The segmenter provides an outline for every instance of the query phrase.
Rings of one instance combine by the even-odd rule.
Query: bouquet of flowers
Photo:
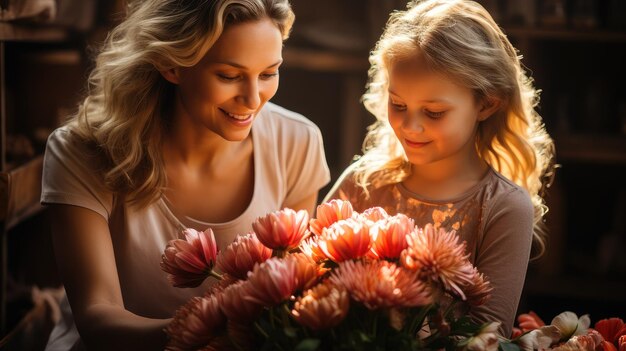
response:
[[[411,219],[402,214],[390,216],[381,208],[375,207],[358,214],[347,201],[333,200],[317,207],[317,218],[309,219],[308,212],[283,209],[257,219],[252,225],[254,232],[240,236],[219,254],[210,228],[202,232],[185,229],[185,239],[172,240],[166,248],[160,265],[175,287],[196,287],[209,277],[219,280],[201,297],[195,297],[177,311],[173,320],[165,330],[169,337],[168,350],[437,350],[441,349],[494,350],[498,348],[497,323],[473,324],[466,313],[469,307],[484,304],[492,289],[486,280],[469,261],[465,249],[455,232],[447,232],[429,225],[419,229]]]
[[[591,323],[589,316],[585,315],[578,317],[575,313],[567,311],[556,316],[548,326],[536,313],[531,311],[518,316],[518,327],[514,328],[512,339],[508,341],[501,341],[501,348],[509,351],[522,350],[585,351],[626,351],[626,326],[621,318],[602,319],[596,322],[593,329],[589,327]]]

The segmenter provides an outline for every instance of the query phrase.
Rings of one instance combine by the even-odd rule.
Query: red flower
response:
[[[541,318],[535,313],[535,312],[531,311],[527,314],[520,314],[517,318],[519,326],[522,332],[527,332],[545,326],[545,324]]]
[[[622,335],[626,335],[626,326],[621,318],[611,318],[609,319],[604,319],[600,320],[594,325],[594,329],[598,331],[602,335],[604,339],[612,343],[617,344],[618,340]]]
[[[272,256],[272,250],[262,244],[254,233],[250,233],[244,236],[240,236],[218,255],[216,265],[218,269],[239,279],[245,279],[248,272],[252,270],[255,264],[263,262]]]
[[[336,199],[335,199],[318,206],[316,212],[317,218],[311,219],[310,224],[310,231],[317,235],[321,235],[324,228],[327,228],[337,221],[350,218],[353,216],[354,211],[350,202]]]
[[[168,273],[168,279],[173,286],[178,287],[198,287],[210,273],[214,265],[217,254],[217,247],[213,232],[210,228],[202,232],[189,228],[184,230],[186,240],[177,239],[169,242],[162,256],[161,266],[162,270]]]
[[[259,241],[264,245],[272,249],[287,250],[297,247],[300,243],[302,239],[309,235],[307,227],[309,220],[308,212],[304,210],[297,211],[287,208],[267,214],[265,217],[259,217],[252,225]]]

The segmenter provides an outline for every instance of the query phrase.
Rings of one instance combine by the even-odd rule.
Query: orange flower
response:
[[[374,222],[377,222],[386,218],[390,216],[387,213],[383,208],[379,207],[371,207],[373,208],[369,208],[362,212],[359,216],[364,219],[367,220]]]
[[[213,231],[209,228],[203,232],[199,232],[193,229],[189,228],[184,230],[186,240],[176,239],[169,242],[162,256],[161,266],[162,270],[168,273],[168,279],[173,286],[178,287],[198,287],[210,273],[214,265],[217,254],[217,247]]]
[[[265,217],[259,217],[252,225],[259,241],[264,245],[272,249],[287,250],[297,247],[300,243],[302,239],[309,235],[307,227],[309,218],[308,212],[304,210],[297,211],[287,208],[267,214]]]
[[[310,224],[310,231],[317,235],[321,235],[324,228],[327,228],[334,223],[340,220],[351,218],[354,212],[350,202],[336,199],[319,205],[316,211],[317,218],[311,219]]]
[[[595,351],[597,347],[601,345],[603,340],[602,336],[597,331],[593,330],[589,330],[587,334],[581,335],[577,335],[572,337],[566,342],[551,349],[554,351]]]
[[[531,311],[527,314],[520,314],[517,318],[519,326],[522,332],[526,332],[537,329],[541,327],[545,326],[545,322],[533,311]]]
[[[219,307],[218,299],[215,295],[208,297],[195,297],[176,311],[175,315],[171,323],[166,327],[165,332],[170,336],[166,350],[188,350],[197,349],[206,346],[210,341],[216,337],[216,330],[224,325],[226,321],[225,317]]]
[[[465,253],[465,242],[460,244],[455,231],[446,232],[442,229],[436,230],[429,224],[421,231],[417,231],[412,235],[407,236],[408,246],[401,256],[401,262],[405,267],[418,272],[419,276],[440,286],[445,290],[466,300],[462,287],[471,285],[474,278],[474,268],[469,261],[469,255]]]
[[[248,279],[250,286],[247,290],[248,294],[245,298],[249,300],[268,307],[272,307],[277,305],[291,296],[298,286],[296,266],[296,261],[292,259],[281,259],[277,257],[273,257],[262,263],[255,266]]]
[[[349,299],[347,291],[343,288],[330,284],[320,284],[305,292],[296,302],[292,311],[293,318],[299,323],[314,330],[319,330],[332,328],[336,326],[345,319],[349,308]]]
[[[364,222],[350,218],[345,220],[341,220],[333,224],[329,227],[323,229],[322,235],[318,237],[318,245],[325,255],[330,259],[336,262],[341,262],[346,260],[355,259],[363,256],[369,251],[371,242],[369,231],[369,226]]]
[[[371,250],[375,257],[385,259],[395,259],[399,258],[402,251],[408,246],[406,236],[415,230],[415,225],[413,220],[403,214],[399,214],[392,217],[388,217],[380,220],[373,225],[370,231],[373,243]]]
[[[301,251],[316,262],[319,262],[328,258],[326,256],[319,246],[317,237],[312,237],[302,241],[300,247]]]
[[[355,261],[347,261],[339,263],[339,268],[333,271],[330,281],[336,285],[345,287],[353,299],[362,303],[369,309],[377,309],[383,307],[407,307],[422,306],[430,303],[432,299],[427,286],[413,273],[388,261],[376,260],[367,262]]]
[[[249,281],[239,281],[229,286],[219,293],[218,297],[222,311],[228,319],[243,323],[252,321],[259,316],[263,307],[256,302],[246,298],[249,295],[250,285]]]
[[[218,269],[239,279],[245,279],[248,272],[252,270],[255,264],[263,262],[272,256],[272,250],[261,244],[255,233],[250,233],[239,237],[217,256],[217,260],[216,265]]]
[[[296,290],[300,291],[311,288],[311,286],[317,284],[319,278],[328,270],[317,264],[315,261],[305,254],[301,253],[287,255],[286,259],[295,261],[297,286]]]

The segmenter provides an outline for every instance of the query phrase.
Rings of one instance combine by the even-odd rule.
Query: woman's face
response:
[[[401,143],[410,162],[415,165],[424,165],[446,160],[462,160],[475,150],[475,134],[478,122],[488,116],[489,111],[477,102],[471,90],[457,84],[445,75],[429,69],[427,63],[418,55],[411,59],[393,64],[389,69],[389,90],[388,113],[390,125]]]
[[[176,122],[185,124],[196,130],[202,126],[229,141],[239,141],[245,139],[249,134],[252,123],[263,106],[276,93],[279,83],[278,70],[282,60],[282,36],[277,26],[269,19],[233,25],[226,28],[223,33],[199,63],[191,67],[182,67],[175,70],[177,88]]]

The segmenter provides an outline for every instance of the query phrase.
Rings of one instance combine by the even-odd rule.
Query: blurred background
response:
[[[626,319],[626,86],[626,0],[484,0],[480,2],[488,9],[523,56],[522,61],[542,92],[539,111],[556,143],[557,161],[561,166],[547,196],[550,211],[546,219],[550,232],[547,253],[530,264],[519,312],[533,310],[548,322],[557,314],[566,310],[591,315],[592,323],[602,318],[617,317]],[[85,81],[92,64],[92,49],[103,41],[108,31],[123,17],[126,0],[0,0],[0,250],[0,299],[1,337],[11,332],[21,349],[43,349],[38,335],[47,335],[56,311],[48,299],[56,294],[60,281],[56,272],[46,215],[39,205],[42,157],[47,136],[72,111],[84,93]],[[406,0],[291,0],[297,18],[291,37],[286,43],[279,91],[272,101],[305,115],[321,128],[333,183],[359,152],[366,129],[375,120],[359,103],[367,80],[368,54],[381,33],[389,12],[406,7]],[[320,199],[326,194],[332,182],[320,192]]]

